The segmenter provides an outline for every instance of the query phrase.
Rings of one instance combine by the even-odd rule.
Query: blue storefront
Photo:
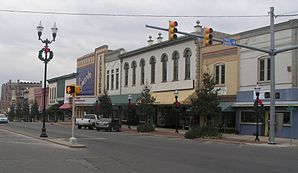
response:
[[[298,88],[291,88],[287,89],[278,89],[275,91],[280,93],[280,98],[276,99],[275,106],[275,117],[276,121],[275,126],[276,137],[293,138],[298,140]],[[236,102],[232,106],[236,111],[236,133],[247,135],[256,135],[256,119],[257,115],[254,109],[254,91],[239,91],[236,96]],[[263,136],[268,136],[269,132],[270,110],[270,99],[262,99],[265,107],[265,111],[259,115],[259,119],[258,128],[259,134]]]

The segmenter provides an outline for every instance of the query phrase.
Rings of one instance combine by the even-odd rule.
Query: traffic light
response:
[[[81,93],[81,89],[80,86],[75,86],[75,92],[76,94],[80,94]]]
[[[178,31],[176,27],[178,26],[178,25],[177,21],[169,21],[168,36],[168,40],[172,40],[177,39],[177,35],[175,33]]]
[[[203,42],[204,46],[208,46],[212,45],[212,41],[213,35],[212,36],[213,30],[214,29],[207,27],[204,28],[203,38]]]
[[[80,94],[81,91],[80,86],[71,85],[67,85],[69,86],[66,86],[66,93],[69,94]]]
[[[66,86],[66,92],[67,94],[71,94],[75,93],[75,86],[73,85],[70,85]]]

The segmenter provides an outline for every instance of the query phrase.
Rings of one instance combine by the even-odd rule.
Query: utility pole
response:
[[[269,139],[268,143],[271,144],[276,144],[275,139],[275,56],[276,54],[291,50],[298,49],[298,45],[291,46],[280,49],[275,49],[275,39],[274,34],[275,36],[274,22],[274,18],[276,17],[274,13],[274,7],[270,7],[270,46],[269,50],[250,46],[248,45],[236,43],[233,46],[241,47],[244,48],[261,52],[266,53],[270,56],[271,63],[270,66],[270,96],[271,94],[270,101],[270,124]],[[190,36],[197,38],[203,38],[203,36],[198,34],[182,32],[177,30],[176,34],[177,33]],[[146,26],[146,27],[159,30],[168,31],[168,28],[163,28],[147,25]],[[222,43],[224,42],[223,39],[212,38],[212,41],[214,41]]]

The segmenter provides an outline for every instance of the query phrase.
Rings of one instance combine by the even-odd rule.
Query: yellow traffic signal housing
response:
[[[175,33],[179,32],[178,31],[176,27],[178,26],[178,25],[177,21],[169,21],[168,36],[168,40],[172,40],[177,39],[177,35]]]
[[[76,89],[75,91],[75,86],[73,85],[70,85],[66,86],[66,92],[67,94],[71,94],[75,93]]]
[[[204,28],[203,42],[204,46],[207,46],[212,45],[212,41],[213,35],[212,36],[213,30],[214,29],[207,27]]]
[[[80,94],[81,93],[81,89],[80,86],[75,86],[75,92],[76,94]]]
[[[67,85],[69,86],[66,86],[66,93],[69,94],[80,94],[81,91],[80,86],[71,85]]]

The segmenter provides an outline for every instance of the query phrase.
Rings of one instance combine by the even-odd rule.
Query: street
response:
[[[1,172],[103,172],[112,173],[116,172],[143,173],[156,172],[165,173],[169,172],[173,173],[190,172],[292,172],[298,172],[298,151],[296,147],[282,148],[263,147],[253,146],[246,146],[235,144],[229,144],[206,142],[199,140],[189,140],[182,138],[171,138],[152,136],[134,134],[123,132],[108,132],[84,129],[80,130],[76,129],[76,135],[79,143],[86,145],[86,148],[78,149],[72,149],[38,139],[41,132],[42,123],[27,123],[11,122],[8,124],[0,124],[0,132]],[[71,134],[71,125],[46,124],[47,131],[49,138],[65,138],[67,141]],[[23,134],[37,137],[33,138],[10,132],[11,131],[19,132]]]

